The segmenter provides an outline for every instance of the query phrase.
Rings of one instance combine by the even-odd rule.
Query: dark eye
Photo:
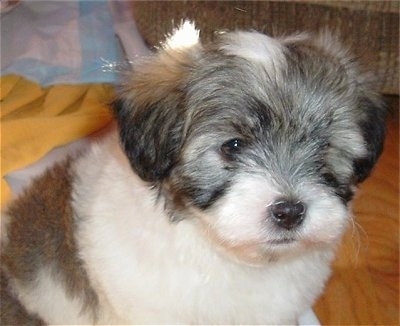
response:
[[[224,143],[221,147],[221,151],[224,156],[229,159],[233,159],[235,155],[239,153],[241,150],[243,144],[242,140],[238,139],[234,138],[236,139],[232,139]]]

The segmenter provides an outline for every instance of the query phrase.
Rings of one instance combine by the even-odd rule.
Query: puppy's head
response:
[[[196,219],[205,229],[208,236],[237,258],[248,262],[294,253],[305,248],[334,245],[342,233],[348,219],[348,204],[358,183],[367,177],[381,152],[384,134],[384,110],[377,96],[370,90],[347,51],[328,32],[317,35],[302,34],[275,39],[256,32],[235,32],[222,34],[214,44],[204,45],[200,43],[197,32],[191,24],[186,23],[168,39],[159,52],[139,63],[121,90],[121,97],[115,108],[123,147],[134,171],[144,180],[156,186],[165,200],[167,209],[173,221],[188,218]]]

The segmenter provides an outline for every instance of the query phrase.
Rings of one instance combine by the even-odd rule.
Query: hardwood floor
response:
[[[339,250],[334,265],[333,275],[327,286],[324,294],[313,307],[322,325],[399,325],[399,116],[398,112],[399,106],[398,98],[391,98],[391,106],[394,112],[390,117],[388,123],[388,132],[383,153],[371,177],[363,183],[353,203],[355,219],[354,226],[349,229]]]

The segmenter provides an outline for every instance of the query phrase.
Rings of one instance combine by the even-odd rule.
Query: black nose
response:
[[[284,199],[274,202],[270,207],[272,215],[276,224],[286,229],[292,229],[297,226],[301,224],[304,218],[306,208],[305,204],[300,201],[296,202],[289,200]]]

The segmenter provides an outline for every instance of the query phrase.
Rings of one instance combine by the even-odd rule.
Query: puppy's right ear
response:
[[[178,157],[183,137],[183,126],[185,122],[185,86],[189,71],[202,50],[199,41],[199,34],[192,23],[184,22],[167,40],[156,54],[142,60],[134,66],[133,71],[128,81],[123,85],[118,99],[113,106],[119,126],[121,142],[132,167],[143,180],[151,182],[159,181],[168,175]]]
[[[386,131],[386,120],[388,113],[388,109],[385,103],[375,94],[371,92],[371,94],[361,94],[358,100],[359,108],[359,112],[357,116],[359,126],[363,136],[366,148],[366,152],[364,157],[357,159],[354,163],[354,175],[356,183],[364,181],[369,175],[382,152],[383,148]]]

